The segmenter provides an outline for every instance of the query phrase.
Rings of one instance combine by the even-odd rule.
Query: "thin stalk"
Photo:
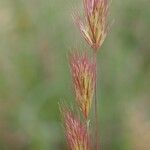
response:
[[[97,55],[98,54],[94,53],[94,58],[96,62],[96,76],[95,89],[95,93],[94,108],[95,122],[95,136],[96,140],[95,145],[95,150],[100,150],[100,146],[99,137],[100,136],[99,133],[100,132],[99,127],[99,123],[98,108],[97,93],[97,75],[98,77],[97,72],[98,74],[97,69]]]
[[[86,120],[86,124],[88,135],[90,133],[89,129],[90,121],[91,120]]]

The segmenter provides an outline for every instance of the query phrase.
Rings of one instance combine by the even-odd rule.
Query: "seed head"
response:
[[[68,143],[68,144],[70,148],[70,150],[90,150],[89,141],[89,136],[88,134],[86,125],[82,124],[74,115],[71,111],[64,107],[62,110],[63,117],[64,121],[65,130]]]
[[[79,28],[81,33],[84,38],[92,48],[93,48],[96,53],[99,47],[100,48],[106,37],[108,28],[107,22],[108,10],[108,0],[83,0],[84,4],[84,6],[85,20],[83,20],[78,17],[77,16],[76,22]]]
[[[94,93],[95,86],[96,74],[96,63],[94,60],[90,60],[86,54],[82,55],[80,55],[76,53],[76,54],[71,55],[70,59],[70,63],[72,76],[75,92],[76,98],[76,100],[82,112],[84,117],[87,119],[90,111],[91,106]]]

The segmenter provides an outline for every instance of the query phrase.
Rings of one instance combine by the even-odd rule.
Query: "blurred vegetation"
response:
[[[83,49],[89,49],[84,41],[80,36],[78,30],[74,25],[72,21],[71,14],[76,7],[81,11],[81,0],[74,1],[66,0],[0,0],[0,150],[66,150],[66,143],[64,138],[58,106],[58,102],[62,101],[66,101],[70,103],[74,100],[71,83],[70,73],[68,65],[67,54],[72,47]],[[149,109],[150,103],[150,38],[149,30],[150,24],[150,17],[149,0],[129,0],[123,1],[117,0],[113,0],[111,4],[110,15],[110,20],[115,20],[110,32],[101,50],[98,55],[99,73],[98,89],[100,112],[101,141],[103,150],[150,150],[150,146],[149,142],[150,136],[150,113]]]

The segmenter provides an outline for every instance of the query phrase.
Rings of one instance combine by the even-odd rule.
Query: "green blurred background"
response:
[[[74,10],[82,10],[82,0],[0,0],[0,150],[65,150],[67,149],[60,117],[58,102],[65,101],[72,103],[74,99],[74,95],[72,91],[70,72],[68,65],[67,54],[73,47],[90,51],[84,40],[81,37],[77,29],[73,23],[71,16]],[[110,32],[105,41],[101,50],[98,54],[99,73],[98,90],[100,113],[100,118],[101,140],[102,150],[150,150],[150,56],[150,17],[149,0],[113,0],[111,4],[110,15],[110,20],[115,20]]]

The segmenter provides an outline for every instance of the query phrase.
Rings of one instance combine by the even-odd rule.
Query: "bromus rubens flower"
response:
[[[85,19],[79,19],[81,18],[77,16],[77,17],[76,21],[81,33],[84,38],[93,49],[96,53],[99,47],[100,48],[104,41],[106,37],[108,28],[107,18],[108,14],[108,0],[83,0],[84,6],[84,13]]]
[[[68,145],[70,148],[70,150],[92,150],[90,149],[89,136],[86,124],[81,122],[78,118],[76,118],[72,111],[71,111],[67,108],[66,107],[62,107],[61,112],[63,116],[64,122],[65,132],[68,144]]]
[[[76,16],[76,22],[83,37],[87,42],[93,50],[93,56],[95,57],[90,57],[85,53],[82,54],[78,53],[71,54],[69,58],[71,73],[72,77],[75,96],[75,100],[78,105],[74,105],[75,111],[80,113],[74,113],[69,109],[65,107],[62,107],[61,112],[63,115],[63,119],[65,130],[65,132],[70,150],[100,150],[99,137],[99,124],[98,113],[97,90],[97,54],[98,50],[102,45],[106,37],[108,30],[107,18],[108,14],[108,0],[83,0],[84,8],[84,19],[82,19],[78,16]],[[92,108],[94,113],[94,123],[91,124],[91,121],[93,121],[89,115]],[[91,125],[94,125],[93,132],[91,129]],[[91,108],[93,100],[94,102],[94,107]]]
[[[88,58],[88,57],[86,54],[80,55],[76,53],[70,56],[70,63],[72,76],[74,88],[75,92],[76,100],[85,118],[87,119],[90,111],[91,106],[93,99],[94,91],[95,87],[96,71],[96,62],[92,59]]]

